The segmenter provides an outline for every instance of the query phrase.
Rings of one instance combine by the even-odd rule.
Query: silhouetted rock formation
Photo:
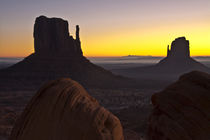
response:
[[[210,75],[202,72],[195,71],[181,76],[178,81],[171,85],[161,92],[157,93],[152,96],[152,102],[154,107],[153,112],[150,117],[149,126],[148,136],[148,140],[164,140],[162,139],[171,140],[210,140]]]
[[[189,43],[190,42],[184,38],[186,37],[180,37],[176,39],[171,43],[171,48],[167,47],[167,56],[158,63],[156,65],[143,67],[139,67],[127,69],[115,70],[113,71],[116,73],[132,77],[138,77],[137,75],[139,75],[139,77],[144,77],[144,78],[149,77],[155,78],[155,77],[163,79],[163,75],[168,75],[164,77],[176,77],[181,75],[181,74],[195,70],[197,70],[205,72],[210,72],[210,69],[204,65],[198,62],[192,58],[190,56]]]
[[[160,61],[157,65],[161,71],[161,67],[163,72],[172,72],[177,73],[188,72],[192,70],[198,70],[207,71],[208,69],[207,67],[191,58],[190,55],[189,45],[189,41],[184,38],[186,37],[181,37],[174,40],[171,45],[171,49],[169,51],[169,47],[168,45],[167,57]]]
[[[21,116],[17,122],[11,134],[10,140],[75,140],[124,140],[123,136],[122,127],[120,122],[118,118],[104,108],[100,106],[96,99],[90,96],[81,85],[74,81],[69,79],[60,79],[48,83],[43,86],[36,94],[28,104]]]
[[[71,36],[69,36],[68,22],[62,19],[58,18],[48,18],[44,16],[41,16],[37,18],[36,19],[34,27],[34,41],[35,53],[41,55],[52,55],[71,56],[82,56],[83,52],[82,54],[80,39],[79,34],[79,25],[76,25],[76,39],[75,39]]]
[[[76,29],[76,39],[73,39],[73,37],[69,35],[68,22],[62,19],[56,18],[48,18],[44,16],[41,16],[36,19],[34,27],[34,39],[35,53],[40,54],[46,55],[53,54],[57,55],[60,54],[63,56],[66,55],[66,56],[73,55],[82,55],[81,47],[80,43],[79,34],[79,27],[77,24]]]
[[[44,16],[41,16],[36,19],[34,27],[34,43],[35,53],[34,53],[27,57],[22,61],[10,67],[0,71],[0,78],[4,79],[5,83],[0,83],[0,88],[11,87],[13,88],[26,87],[30,88],[32,86],[36,89],[44,82],[50,80],[62,77],[69,77],[79,82],[85,86],[94,87],[109,87],[124,86],[128,85],[127,79],[114,75],[110,72],[98,66],[93,64],[87,59],[83,55],[81,48],[81,44],[79,34],[79,25],[76,26],[76,40],[71,36],[68,30],[68,22],[62,19],[58,18],[48,18]],[[9,82],[11,86],[7,86]]]
[[[168,46],[167,57],[182,58],[182,59],[187,58],[191,57],[190,56],[189,43],[189,41],[184,37],[181,37],[177,38],[173,41],[171,45],[171,49],[169,49],[169,44]]]

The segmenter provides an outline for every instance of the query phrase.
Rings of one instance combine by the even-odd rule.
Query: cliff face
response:
[[[71,36],[69,36],[68,22],[62,19],[58,18],[48,18],[44,16],[41,16],[37,18],[36,19],[34,27],[34,43],[35,53],[38,54],[48,55],[49,54],[54,54],[59,55],[57,54],[69,56],[72,55],[82,55],[82,53],[79,36],[79,27],[77,24],[76,29],[76,39],[75,39]]]

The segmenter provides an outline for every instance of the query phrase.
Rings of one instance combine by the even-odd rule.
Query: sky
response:
[[[35,18],[41,15],[44,15],[48,17],[59,17],[69,21],[69,34],[75,36],[75,26],[80,24],[80,38],[82,43],[82,47],[84,55],[89,57],[114,56],[139,55],[166,56],[167,46],[177,37],[185,36],[190,42],[190,50],[192,56],[205,56],[210,55],[210,0],[0,0],[0,57],[24,57],[34,52],[33,35],[33,27]]]

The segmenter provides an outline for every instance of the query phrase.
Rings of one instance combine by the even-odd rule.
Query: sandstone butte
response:
[[[185,73],[197,70],[198,71],[207,72],[209,74],[210,70],[208,67],[192,58],[190,55],[190,44],[188,39],[187,41],[185,37],[179,37],[172,41],[171,46],[168,45],[167,50],[167,56],[154,65],[142,66],[130,68],[122,69],[116,69],[112,71],[114,72],[121,75],[125,75],[129,77],[135,78],[137,77],[140,79],[153,79],[164,80],[162,79],[169,80],[175,80],[180,76]]]
[[[60,79],[49,82],[42,87],[31,100],[26,107],[21,116],[15,125],[10,136],[9,140],[123,140],[124,138],[121,124],[118,118],[101,106],[99,105],[98,101],[89,95],[81,85],[74,81],[70,79]]]
[[[104,88],[119,87],[128,87],[133,85],[129,79],[124,77],[115,75],[111,72],[90,62],[83,54],[81,46],[80,35],[80,29],[78,25],[76,27],[75,39],[69,32],[68,22],[60,18],[49,18],[44,16],[40,16],[35,19],[33,38],[34,37],[34,52],[21,61],[7,68],[0,70],[0,79],[4,80],[4,82],[0,84],[0,89],[10,88],[23,90],[26,86],[29,89],[37,89],[45,82],[63,77],[67,77],[77,81],[81,84],[86,87],[100,87]]]
[[[177,37],[171,44],[171,48],[168,44],[167,51],[167,56],[159,62],[156,66],[158,68],[163,72],[164,71],[168,73],[181,73],[181,74],[192,71],[193,70],[199,70],[205,72],[209,72],[210,70],[210,69],[201,63],[200,63],[191,57],[190,54],[189,40],[185,40],[187,39],[184,37]]]

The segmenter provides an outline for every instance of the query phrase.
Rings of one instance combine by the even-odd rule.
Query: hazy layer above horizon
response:
[[[122,57],[88,57],[89,60],[93,63],[97,65],[101,66],[106,69],[110,70],[114,69],[129,68],[143,66],[153,65],[159,62],[164,57],[143,56],[124,56]],[[21,57],[0,57],[0,69],[5,68],[19,62],[25,58]],[[204,56],[206,57],[200,56],[196,56],[198,57],[192,57],[197,61],[202,63],[209,67],[210,67],[210,56]]]

